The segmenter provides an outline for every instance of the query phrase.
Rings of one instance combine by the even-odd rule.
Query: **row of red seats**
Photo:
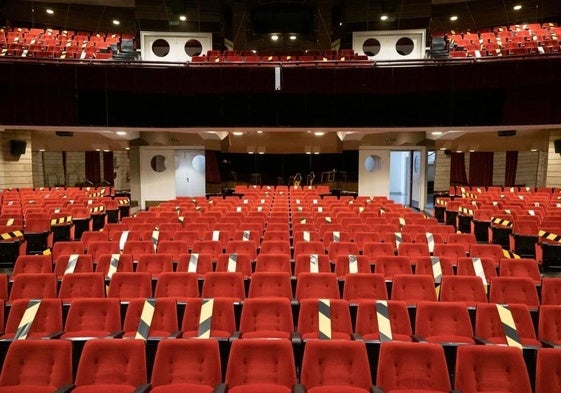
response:
[[[72,375],[72,344],[65,340],[47,340],[18,341],[11,344],[0,378],[0,389],[18,389],[75,386],[74,392],[101,391],[115,390],[158,393],[176,391],[229,392],[266,391],[287,393],[292,391],[365,393],[369,392],[416,391],[446,392],[451,390],[447,361],[443,347],[436,344],[423,344],[392,342],[382,343],[376,365],[369,361],[367,346],[360,342],[333,340],[312,340],[305,346],[301,367],[298,374],[293,348],[287,340],[235,340],[232,344],[226,367],[221,367],[222,362],[218,342],[214,340],[165,340],[160,343],[153,359],[154,366],[149,381],[147,367],[146,344],[140,340],[91,340],[87,342],[79,359],[76,377]],[[455,358],[454,387],[458,391],[480,391],[488,385],[505,392],[532,393],[532,386],[521,351],[513,347],[466,345],[459,347]],[[536,393],[552,393],[561,382],[556,367],[561,361],[561,351],[557,349],[540,349],[537,354],[536,379]],[[33,375],[34,387],[22,376]],[[221,368],[225,368],[224,379]]]

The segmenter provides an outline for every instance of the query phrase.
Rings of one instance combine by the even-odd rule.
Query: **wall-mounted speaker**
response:
[[[451,150],[447,149],[445,151],[444,149],[444,154],[448,156],[452,155],[451,154]]]
[[[558,140],[554,140],[554,145],[555,153],[561,153],[561,139],[556,139]]]
[[[10,153],[15,156],[25,154],[26,148],[26,141],[16,140],[10,140]]]

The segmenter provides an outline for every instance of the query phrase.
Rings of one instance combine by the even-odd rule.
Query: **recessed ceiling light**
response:
[[[128,134],[124,131],[117,131],[116,134],[122,136],[124,136]]]
[[[516,11],[520,10],[522,7],[522,5],[518,4],[516,5],[514,5],[513,9]]]
[[[109,152],[111,150],[107,149],[102,150],[105,152]]]
[[[444,147],[442,147],[438,150],[443,151],[448,150]]]
[[[388,16],[387,15],[383,15],[379,18],[383,21],[384,21],[388,20]]]
[[[533,152],[537,152],[539,150],[535,148],[534,148],[529,151]]]
[[[296,38],[296,35],[291,35],[289,36],[290,40],[296,40],[297,36]]]
[[[102,150],[98,148],[94,150],[97,152],[100,152]]]
[[[263,131],[262,130],[258,130],[257,133],[258,134],[263,134]]]
[[[306,151],[306,153],[304,154],[310,155],[313,153],[310,151]]]
[[[180,15],[179,18],[180,21],[186,21],[187,19],[188,18],[184,15]]]
[[[469,152],[471,153],[476,151],[474,149],[470,149]]]
[[[326,133],[325,132],[319,131],[315,131],[314,134],[316,136],[322,136]]]
[[[343,22],[339,22],[339,26],[343,26]]]
[[[461,153],[464,151],[460,150],[456,150],[456,153]]]
[[[265,152],[261,151],[257,153],[260,155],[264,155],[264,153]]]
[[[318,155],[321,153],[317,152],[314,152],[314,155]]]
[[[126,147],[125,150],[130,150],[130,147]]]
[[[243,132],[239,131],[234,131],[232,134],[236,136],[240,136],[243,135]]]
[[[111,22],[115,25],[120,25],[120,21],[116,19],[115,19]]]
[[[276,41],[279,39],[279,36],[275,34],[274,33],[271,37],[271,40]]]
[[[47,10],[46,8],[46,13],[50,15],[53,15],[54,14],[54,10],[49,8]]]
[[[450,17],[450,21],[456,21],[458,18],[458,16],[454,15]]]
[[[431,134],[435,136],[441,135],[444,133],[440,131],[433,131]]]
[[[39,149],[40,152],[45,152],[45,149]]]

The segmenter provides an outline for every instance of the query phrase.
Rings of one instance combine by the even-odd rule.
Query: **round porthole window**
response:
[[[380,52],[381,46],[380,42],[377,39],[373,38],[368,38],[363,44],[362,48],[364,53],[368,56],[371,57],[375,56]]]
[[[168,55],[170,51],[170,46],[168,42],[166,40],[162,39],[158,39],[153,42],[152,47],[152,52],[158,57],[164,57]]]
[[[205,171],[205,156],[201,155],[197,155],[193,157],[192,161],[192,165],[195,170],[200,173],[204,173]]]
[[[397,41],[396,46],[396,50],[399,55],[404,56],[411,54],[414,48],[414,42],[408,37],[402,37]]]
[[[381,169],[382,167],[382,158],[376,155],[371,155],[373,156],[368,156],[365,160],[364,164],[365,168],[368,172],[373,172]]]
[[[201,55],[202,51],[202,45],[198,40],[194,39],[190,39],[185,43],[184,48],[185,52],[188,56],[192,57]]]
[[[150,162],[151,168],[156,172],[160,173],[165,171],[166,169],[165,160],[167,159],[162,155],[156,155],[154,156],[153,156]]]

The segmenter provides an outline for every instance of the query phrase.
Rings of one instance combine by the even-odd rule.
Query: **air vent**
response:
[[[517,135],[515,130],[507,130],[505,131],[498,131],[498,136],[501,137],[508,137]]]
[[[56,136],[67,137],[71,137],[75,134],[73,132],[67,131],[56,131]]]

